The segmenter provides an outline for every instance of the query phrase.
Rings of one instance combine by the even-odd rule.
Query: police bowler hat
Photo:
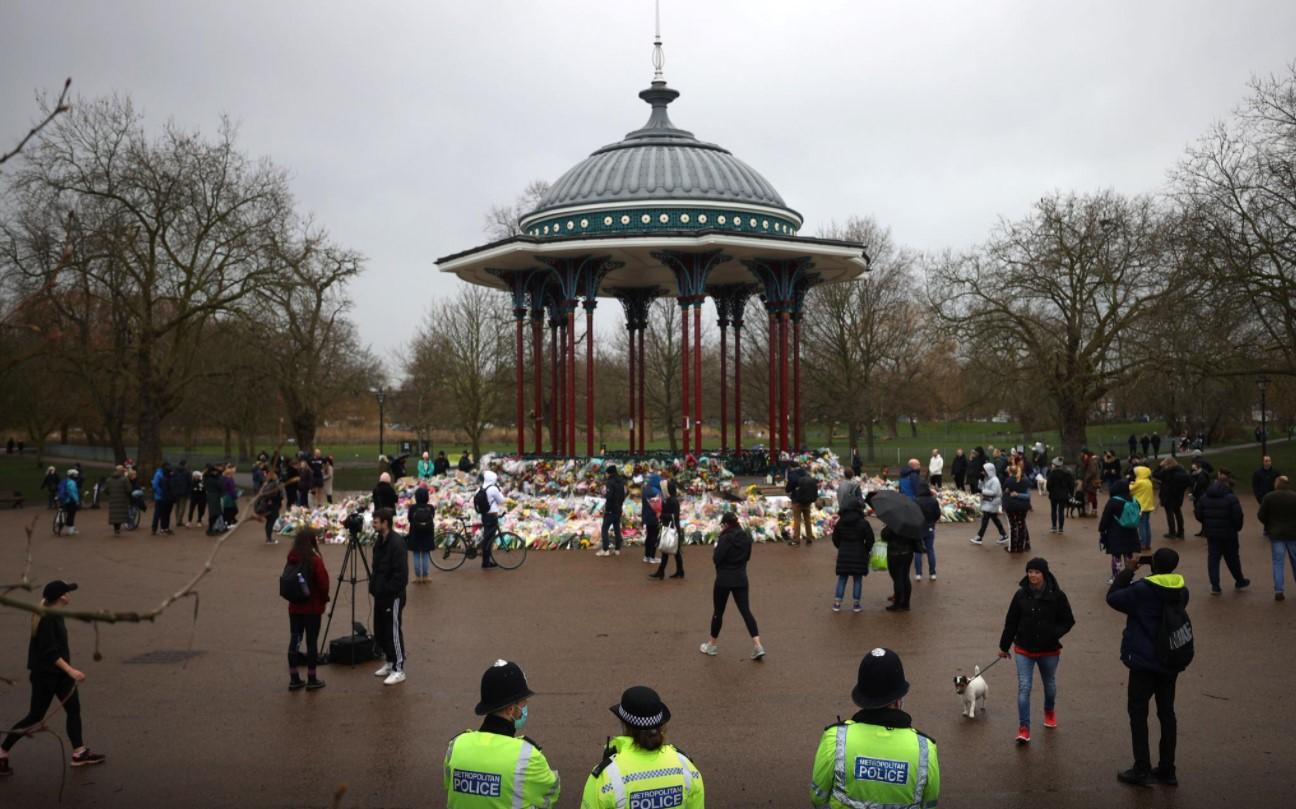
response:
[[[634,686],[624,691],[619,704],[610,707],[610,711],[623,721],[632,727],[645,728],[659,727],[669,721],[671,716],[669,709],[661,700],[657,692],[647,686]]]
[[[857,683],[851,694],[853,702],[862,709],[874,709],[886,707],[896,702],[906,695],[910,686],[905,677],[901,660],[894,651],[880,647],[872,650],[860,661]]]
[[[517,664],[499,659],[482,675],[481,686],[481,700],[475,708],[475,713],[480,716],[494,712],[534,695],[528,686],[524,673]]]

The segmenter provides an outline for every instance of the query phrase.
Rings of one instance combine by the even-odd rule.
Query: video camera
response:
[[[365,522],[364,515],[360,512],[352,512],[345,517],[341,522],[342,526],[347,529],[353,539],[358,538],[363,531]]]

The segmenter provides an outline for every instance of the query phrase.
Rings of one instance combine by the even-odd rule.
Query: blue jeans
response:
[[[413,551],[413,558],[415,575],[421,577],[430,575],[430,552],[426,551]]]
[[[846,576],[848,575],[839,575],[837,581],[835,595],[836,601],[841,601],[844,595],[846,583],[848,578],[853,578],[853,595],[854,601],[858,603],[861,599],[862,585],[862,575]]]
[[[1293,569],[1293,575],[1296,579],[1296,540],[1271,540],[1274,587],[1275,593],[1284,593],[1284,558],[1290,558]]]
[[[925,536],[923,540],[924,553],[916,553],[914,556],[914,565],[916,575],[922,575],[923,571],[922,566],[922,561],[925,555],[928,558],[930,571],[932,575],[936,575],[936,557],[934,552],[935,534],[935,525],[929,525]]]
[[[1018,702],[1019,726],[1030,728],[1030,699],[1033,683],[1033,668],[1038,665],[1045,692],[1044,707],[1045,712],[1054,710],[1056,691],[1056,674],[1060,659],[1058,655],[1031,658],[1021,654],[1014,654],[1018,677]]]
[[[1142,550],[1150,550],[1152,545],[1151,528],[1151,512],[1145,511],[1141,513],[1138,528],[1138,533],[1140,540]]]

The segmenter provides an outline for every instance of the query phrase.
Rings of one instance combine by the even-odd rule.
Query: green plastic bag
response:
[[[888,569],[887,558],[888,551],[886,542],[878,539],[874,544],[870,556],[869,565],[871,570],[884,571]]]

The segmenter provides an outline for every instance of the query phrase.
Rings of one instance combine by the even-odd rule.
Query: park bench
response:
[[[24,498],[21,491],[14,491],[0,494],[0,507],[7,506],[14,509],[19,509],[23,507],[24,503]]]

